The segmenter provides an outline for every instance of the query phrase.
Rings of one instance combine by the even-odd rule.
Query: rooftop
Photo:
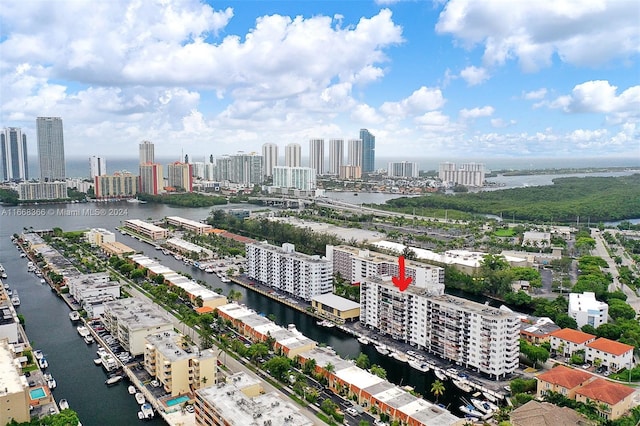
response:
[[[559,407],[550,403],[532,400],[511,412],[510,418],[512,426],[569,426],[594,425],[595,423],[590,421],[572,409],[565,407]]]
[[[165,311],[158,308],[151,304],[138,299],[130,298],[106,302],[104,305],[105,309],[105,313],[117,318],[118,323],[125,323],[130,330],[144,329],[173,323],[167,315]]]
[[[593,400],[604,402],[610,405],[614,405],[620,402],[636,391],[634,389],[624,385],[616,383],[600,378],[599,378],[576,390],[576,393]]]
[[[565,328],[551,333],[551,336],[574,343],[579,344],[583,344],[587,342],[596,338],[596,336],[576,330]]]
[[[0,396],[22,392],[28,385],[25,377],[19,373],[19,368],[15,362],[14,354],[6,338],[0,341]]]
[[[163,228],[158,226],[138,219],[127,219],[129,220],[125,220],[125,226],[130,225],[131,225],[145,229],[152,232],[163,232],[167,230]]]
[[[633,351],[634,347],[626,344],[615,341],[605,338],[599,338],[594,341],[586,345],[587,347],[607,353],[619,356],[629,352]]]
[[[562,365],[559,365],[548,371],[540,374],[536,377],[539,381],[543,381],[549,383],[560,386],[567,389],[573,389],[595,376],[587,372],[577,369],[570,368]]]
[[[350,300],[336,295],[332,293],[326,293],[328,294],[319,295],[312,298],[312,300],[340,311],[345,311],[360,308],[360,304],[356,302]]]

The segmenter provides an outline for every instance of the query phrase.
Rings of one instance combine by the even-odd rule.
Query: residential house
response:
[[[550,340],[552,352],[565,357],[571,357],[576,352],[585,350],[587,344],[593,342],[596,338],[596,336],[576,330],[565,328],[551,333],[551,338]]]
[[[537,397],[541,398],[546,394],[550,392],[558,393],[570,399],[574,399],[575,393],[577,389],[593,379],[593,375],[583,370],[571,368],[562,365],[558,365],[552,369],[536,376],[537,382]]]
[[[585,360],[590,363],[598,364],[607,367],[608,371],[616,372],[622,369],[633,367],[633,353],[634,347],[623,343],[604,338],[599,338],[594,341],[586,345]]]

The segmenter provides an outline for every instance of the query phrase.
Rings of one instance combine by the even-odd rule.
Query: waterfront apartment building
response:
[[[4,129],[0,134],[0,176],[3,181],[24,181],[29,180],[27,145],[27,140],[26,135],[22,133],[21,128],[10,127]]]
[[[301,156],[301,145],[296,143],[292,143],[285,146],[285,166],[290,167],[302,167]]]
[[[332,261],[334,274],[338,274],[349,283],[360,283],[369,277],[380,276],[398,276],[399,269],[397,257],[345,245],[334,246],[326,245],[326,258]],[[445,275],[444,268],[408,260],[405,260],[405,275],[412,278],[411,286],[423,289],[430,295],[443,295],[445,287],[444,283]]]
[[[184,336],[172,330],[152,334],[145,336],[144,361],[144,367],[146,371],[163,385],[165,391],[173,397],[190,393],[207,385],[216,385],[217,357],[212,349],[200,349],[196,346],[192,346],[185,340]]]
[[[277,166],[273,168],[273,186],[280,188],[292,188],[300,190],[309,191],[316,189],[316,174],[314,169],[307,167],[295,167]]]
[[[344,139],[330,139],[329,142],[329,174],[334,175],[338,175],[341,167],[344,165]]]
[[[17,191],[19,195],[19,200],[23,201],[32,200],[49,200],[64,199],[68,198],[66,182],[41,182],[37,183],[25,182],[18,184]]]
[[[4,425],[9,424],[13,421],[20,423],[28,423],[30,420],[30,406],[29,385],[25,376],[22,372],[19,361],[17,362],[13,348],[6,339],[0,339],[0,424]]]
[[[444,359],[477,371],[493,378],[502,378],[516,370],[518,365],[520,320],[515,314],[464,299],[447,295],[429,296],[425,289],[410,286],[405,291],[401,291],[394,285],[389,277],[371,277],[360,283],[361,323],[401,341],[414,345]]]
[[[151,142],[146,140],[139,143],[139,164],[141,165],[155,162],[154,148],[154,144]]]
[[[111,301],[120,298],[121,294],[121,284],[117,281],[111,281],[108,273],[103,273],[84,274],[74,277],[67,277],[67,285],[69,292],[80,305],[84,305],[85,302],[104,301]]]
[[[444,183],[451,186],[460,185],[471,187],[482,187],[485,179],[485,165],[481,163],[464,163],[456,165],[456,163],[448,162],[444,162],[439,164],[439,171],[438,178]]]
[[[168,165],[168,186],[182,192],[192,192],[193,188],[193,172],[192,165],[188,163],[175,162]]]
[[[168,236],[168,230],[166,229],[150,223],[148,223],[138,219],[129,219],[124,222],[124,226],[130,229],[135,232],[143,235],[155,241],[155,240],[166,239]]]
[[[94,156],[89,157],[90,169],[90,179],[94,179],[97,176],[102,176],[107,174],[106,163],[106,159],[102,157]]]
[[[202,260],[207,259],[211,259],[213,256],[213,251],[200,246],[180,238],[173,237],[166,240],[166,245],[172,250],[187,256],[192,259]]]
[[[141,355],[145,352],[146,342],[147,335],[173,331],[173,324],[171,319],[165,311],[153,305],[149,302],[134,298],[125,298],[104,303],[103,322],[107,330],[115,337],[116,337],[123,348],[134,356]]]
[[[41,181],[44,182],[60,181],[65,179],[66,175],[65,168],[65,160],[63,130],[63,123],[61,117],[37,117],[36,122],[38,149],[38,154],[40,169]]]
[[[354,180],[361,179],[362,175],[362,170],[360,166],[347,165],[340,167],[339,178],[343,180]]]
[[[320,175],[324,174],[324,139],[311,139],[309,142],[309,167],[315,170],[316,175]]]
[[[360,129],[360,138],[363,142],[363,153],[362,168],[362,172],[365,173],[373,172],[375,169],[375,145],[376,141],[374,135],[366,129]]]
[[[157,195],[164,192],[164,174],[162,165],[155,163],[147,163],[139,165],[139,192],[144,194]]]
[[[333,266],[330,260],[316,256],[311,256],[296,252],[293,244],[286,243],[279,247],[271,245],[266,242],[246,243],[247,276],[273,288],[309,302],[315,295],[330,293],[332,289]]]
[[[140,179],[139,177],[128,172],[116,172],[112,175],[101,175],[93,177],[94,183],[94,188],[95,198],[99,199],[106,198],[129,198],[134,197],[140,192]]]
[[[216,178],[220,180],[227,180],[231,182],[243,185],[247,187],[262,183],[263,179],[262,166],[263,157],[254,153],[240,153],[222,158],[221,161],[216,161],[216,166],[220,168],[217,173]]]
[[[89,243],[93,246],[99,246],[105,243],[112,243],[116,241],[115,234],[111,231],[104,228],[93,228],[86,232],[85,233],[85,237],[88,243]]]
[[[599,326],[608,322],[608,305],[607,303],[596,300],[594,292],[583,292],[582,294],[578,293],[570,293],[569,298],[568,315],[574,319],[575,319],[579,329],[585,325],[590,325],[595,328],[598,328]]]
[[[273,173],[273,168],[278,165],[278,145],[271,143],[265,143],[262,147],[263,169],[263,175],[267,177],[271,177]]]
[[[418,164],[415,162],[402,161],[404,162],[388,162],[387,175],[391,178],[418,178],[419,175]]]
[[[360,139],[350,139],[348,142],[348,165],[353,166],[360,167],[362,170],[363,160],[363,141]]]
[[[207,224],[192,220],[176,216],[168,216],[166,219],[168,224],[174,226],[178,227],[190,232],[200,235],[208,233],[212,231],[212,226]]]

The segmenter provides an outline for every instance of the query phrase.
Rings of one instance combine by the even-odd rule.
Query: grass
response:
[[[515,235],[515,231],[511,229],[499,229],[494,232],[494,234],[498,237],[511,237]]]

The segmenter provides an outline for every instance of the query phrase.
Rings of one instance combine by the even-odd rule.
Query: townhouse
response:
[[[552,352],[568,358],[578,351],[586,351],[586,344],[593,342],[596,338],[596,336],[576,330],[568,328],[564,328],[551,333],[550,343]]]
[[[605,367],[612,372],[617,372],[622,369],[626,368],[628,369],[633,368],[634,364],[633,355],[634,347],[623,343],[604,338],[599,338],[594,341],[587,344],[585,354],[585,360],[590,363]]]

